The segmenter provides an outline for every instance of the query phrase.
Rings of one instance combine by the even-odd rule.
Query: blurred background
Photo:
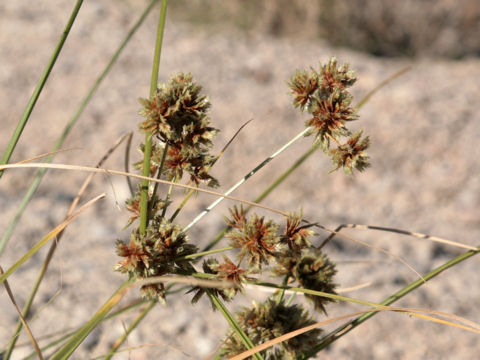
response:
[[[477,35],[480,31],[480,3],[475,0],[408,0],[404,1],[386,0],[375,1],[369,0],[350,1],[346,0],[316,0],[312,1],[298,0],[266,0],[262,1],[250,0],[231,1],[213,0],[181,0],[172,2],[172,12],[177,19],[199,26],[206,26],[219,29],[223,27],[239,29],[248,33],[260,33],[278,37],[289,37],[315,40],[323,39],[333,46],[345,47],[375,55],[388,57],[403,56],[413,57],[430,56],[458,59],[480,55],[480,41]]]
[[[263,203],[288,212],[302,208],[304,217],[332,228],[343,223],[379,225],[420,232],[478,246],[480,227],[480,151],[478,146],[480,113],[480,2],[473,0],[374,1],[176,0],[169,3],[160,71],[161,82],[177,71],[191,72],[212,102],[211,124],[221,130],[214,143],[219,152],[244,122],[253,119],[212,169],[223,192],[301,130],[307,116],[294,110],[286,83],[297,69],[318,68],[332,56],[349,63],[359,78],[352,90],[355,104],[386,78],[408,66],[411,70],[376,93],[360,111],[360,120],[352,125],[352,130],[362,129],[371,137],[371,169],[349,178],[340,171],[330,174],[330,160],[320,152],[311,157]],[[84,324],[125,278],[112,270],[118,259],[113,249],[117,238],[127,239],[128,231],[122,231],[129,216],[122,207],[128,192],[124,178],[97,176],[83,201],[107,191],[107,199],[80,217],[69,227],[34,306],[35,318],[30,321],[34,334],[46,335]],[[148,2],[136,0],[86,0],[13,156],[11,163],[48,152],[80,103]],[[54,162],[93,166],[122,134],[136,130],[140,121],[138,97],[148,97],[158,12],[158,4],[128,45],[68,137],[64,146],[81,148],[58,154]],[[0,1],[0,104],[1,116],[0,149],[4,150],[74,6],[72,0]],[[330,347],[319,359],[473,359],[478,351],[478,335],[396,314],[380,314]],[[211,311],[207,300],[192,308],[189,295],[173,295],[164,307],[158,305],[129,339],[130,350],[117,355],[116,359],[204,359],[214,350],[229,327],[221,315]],[[337,283],[343,288],[371,282],[368,287],[344,295],[379,302],[417,278],[413,272],[392,258],[344,239],[333,240],[325,250],[338,265]],[[85,175],[78,173],[49,171],[0,258],[4,270],[62,220]],[[479,260],[475,257],[436,278],[396,305],[425,308],[452,313],[479,322],[480,290],[478,272]],[[360,230],[345,230],[347,234],[399,255],[422,275],[464,251],[397,234]],[[290,148],[233,194],[251,200],[309,149],[312,139],[305,137]],[[6,229],[31,182],[34,171],[7,171],[0,181],[0,231]],[[102,356],[136,314],[112,320],[96,329],[74,356],[77,360]],[[19,304],[23,305],[47,249],[42,250],[8,280]],[[225,202],[189,231],[190,240],[202,247],[221,229],[230,203]],[[0,348],[9,341],[17,317],[4,291],[0,291]],[[213,198],[200,193],[177,220],[185,226],[200,210],[209,205]],[[249,289],[231,307],[250,304],[250,296],[262,301],[269,294]],[[110,157],[104,167],[123,170],[124,149]],[[332,304],[329,317],[359,310],[359,306]],[[31,351],[24,336],[14,358],[21,359]],[[143,136],[134,135],[131,161],[141,158],[135,148]],[[185,194],[179,189],[173,193],[177,205]],[[133,300],[139,295],[134,291],[129,296]]]

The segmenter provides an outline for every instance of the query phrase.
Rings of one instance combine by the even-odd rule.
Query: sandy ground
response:
[[[245,121],[253,118],[212,171],[225,190],[302,129],[306,117],[293,110],[285,83],[297,68],[317,67],[332,55],[349,62],[360,78],[353,91],[357,101],[382,80],[407,65],[413,68],[373,97],[361,111],[361,119],[356,125],[371,136],[371,169],[350,179],[341,172],[327,174],[332,165],[322,153],[315,154],[264,203],[286,211],[303,208],[304,217],[331,227],[344,223],[380,225],[425,233],[477,246],[480,227],[480,149],[476,145],[480,136],[480,60],[473,58],[458,62],[428,59],[410,60],[380,59],[343,49],[333,49],[322,42],[307,42],[229,33],[212,33],[202,28],[193,29],[168,18],[160,74],[161,80],[178,71],[191,72],[212,100],[211,123],[222,130],[215,142],[218,151]],[[112,269],[118,259],[114,252],[115,239],[128,237],[122,230],[128,215],[116,205],[122,204],[127,192],[124,178],[98,176],[84,200],[106,191],[107,198],[76,220],[68,229],[34,306],[35,318],[30,321],[34,335],[43,336],[81,325],[100,307],[124,279]],[[70,36],[13,156],[12,162],[47,152],[141,10],[141,5],[124,2],[89,2],[84,4]],[[47,2],[9,1],[0,2],[0,94],[1,124],[0,149],[4,149],[72,9],[72,1],[52,0]],[[93,166],[120,135],[135,129],[140,120],[138,98],[148,96],[156,16],[151,16],[129,45],[63,146],[82,148],[57,155],[56,162]],[[333,345],[319,359],[471,359],[478,356],[478,335],[398,314],[382,313]],[[221,314],[211,312],[206,300],[192,308],[188,296],[176,295],[168,299],[167,307],[157,306],[127,341],[132,350],[117,355],[115,359],[202,359],[214,350],[228,327]],[[337,281],[343,288],[370,282],[370,286],[344,295],[379,302],[417,277],[414,272],[391,257],[344,239],[337,239],[324,250],[338,263]],[[5,270],[62,219],[85,174],[54,171],[48,173],[0,259]],[[450,313],[480,322],[479,259],[475,257],[446,272],[396,305],[418,307]],[[402,235],[363,230],[350,230],[344,232],[403,258],[422,275],[461,253],[460,249]],[[0,229],[6,229],[31,181],[31,170],[8,171],[0,182]],[[251,199],[310,147],[311,138],[297,142],[233,195]],[[110,345],[127,327],[132,316],[126,315],[97,328],[74,355],[75,359],[91,359],[106,353]],[[8,279],[20,305],[24,302],[44,255],[45,248]],[[201,246],[222,227],[226,204],[202,219],[190,233],[191,240]],[[8,342],[17,318],[4,290],[0,290],[0,347]],[[185,225],[214,198],[200,194],[178,220]],[[337,303],[328,309],[331,317],[363,308]],[[122,170],[123,153],[116,152],[105,166]],[[247,304],[250,296],[260,299],[268,295],[249,288],[239,303]],[[20,359],[32,350],[20,345],[13,358]],[[179,190],[174,193],[179,200],[183,193]]]

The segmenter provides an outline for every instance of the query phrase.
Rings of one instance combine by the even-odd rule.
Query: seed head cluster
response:
[[[252,341],[254,345],[258,345],[295,330],[311,325],[315,323],[306,310],[298,305],[286,305],[283,301],[279,303],[269,298],[265,303],[260,303],[254,302],[251,308],[245,308],[241,311],[237,313],[236,318],[242,329]],[[309,350],[316,344],[321,333],[321,329],[314,329],[269,348],[260,353],[265,360],[290,360],[297,359],[300,355]],[[231,331],[225,339],[221,352],[222,356],[229,358],[247,350],[244,344],[235,332]]]
[[[352,96],[347,89],[355,83],[356,79],[353,71],[349,69],[349,64],[338,66],[336,58],[331,58],[327,64],[321,67],[320,73],[311,68],[311,72],[303,71],[297,71],[288,84],[293,98],[293,104],[302,111],[306,111],[312,116],[305,123],[310,130],[307,135],[315,134],[315,143],[319,144],[325,153],[330,156],[334,165],[334,171],[342,166],[346,173],[351,175],[354,169],[362,171],[369,166],[369,157],[365,151],[369,144],[369,138],[360,139],[362,132],[358,132],[352,135],[346,124],[358,118],[357,110],[352,106]],[[342,146],[341,141],[342,137],[349,137],[346,143]],[[332,142],[336,145],[337,149],[331,149]],[[352,144],[360,144],[353,147]]]

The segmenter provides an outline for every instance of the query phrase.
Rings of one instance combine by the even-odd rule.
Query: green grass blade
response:
[[[254,202],[259,203],[262,201],[274,190],[289,176],[304,162],[320,147],[317,145],[312,147],[295,161],[295,163],[270,184],[257,198],[255,198]],[[219,232],[210,242],[202,251],[207,251],[213,248],[224,236],[231,228],[227,226]],[[251,207],[250,206],[246,208],[247,212]]]
[[[159,0],[152,0],[135,24],[132,27],[123,41],[114,54],[105,68],[96,80],[82,101],[69,122],[67,124],[62,133],[50,151],[53,152],[59,149],[74,126],[102,82],[110,71],[125,47],[138,29],[143,23],[147,15],[149,14],[153,7]],[[40,169],[36,174],[34,180],[27,192],[24,196],[18,209],[14,217],[8,226],[0,241],[0,254],[2,253],[12,233],[19,221],[24,211],[38,187],[47,169]],[[50,163],[53,159],[55,155],[50,155],[45,160],[46,163]]]
[[[116,311],[103,318],[101,322],[108,320],[124,313],[130,310],[147,303],[149,300],[139,300]],[[41,348],[42,352],[51,348],[63,342],[75,334],[79,329],[77,329],[61,336],[61,337],[42,347]],[[36,352],[32,352],[32,353],[22,360],[30,360],[36,357]]]
[[[47,80],[53,68],[71,29],[82,4],[84,0],[78,0],[63,31],[59,41],[32,95],[12,136],[0,162],[0,164],[7,164],[26,125]],[[0,170],[0,179],[4,172]]]
[[[163,37],[166,19],[166,15],[168,0],[162,0],[160,14],[157,29],[157,33],[155,49],[150,88],[150,99],[155,95],[158,83],[158,77],[162,46],[163,42]],[[140,234],[144,234],[149,220],[148,217],[148,192],[149,180],[143,180],[141,189],[140,212],[140,219],[139,230]],[[150,162],[152,143],[152,136],[150,132],[147,132],[145,136],[144,161],[143,162],[143,176],[150,176]]]
[[[254,347],[254,345],[247,335],[242,329],[233,316],[228,310],[218,297],[210,290],[205,290],[215,306],[222,314],[225,318],[233,330],[240,338],[246,347],[250,349]],[[253,356],[258,360],[262,360],[263,358],[258,352]]]
[[[123,297],[131,284],[133,280],[130,280],[123,283],[110,298],[95,314],[87,323],[72,336],[70,340],[55,353],[51,358],[51,360],[63,360],[68,359],[94,328],[106,317],[108,313]]]
[[[274,153],[265,159],[229,189],[225,193],[225,195],[229,195],[244,183],[252,176],[277,156],[285,150],[299,139],[301,138],[311,130],[310,128],[306,128],[291,139],[281,147]],[[226,198],[220,197],[212,203],[196,217],[184,228],[184,231],[187,231],[214,208]]]
[[[124,341],[125,341],[127,337],[137,326],[145,317],[149,312],[155,305],[156,303],[155,301],[151,301],[149,305],[143,310],[139,313],[136,319],[132,322],[128,328],[114,344],[112,347],[111,351],[104,357],[104,360],[110,360]]]
[[[430,272],[423,277],[424,281],[421,279],[416,280],[403,288],[380,303],[379,305],[388,306],[400,299],[419,287],[423,285],[428,281],[437,276],[444,271],[477,254],[480,252],[480,245],[477,251],[468,251],[443,264]],[[321,342],[317,345],[308,353],[304,355],[301,359],[307,359],[313,356],[344,335],[349,332],[362,323],[374,316],[378,312],[370,312],[364,314],[332,331],[331,333],[325,336]]]
[[[51,231],[43,238],[28,251],[18,260],[6,271],[0,276],[0,285],[25,262],[45,245],[51,240],[59,233],[71,222],[82,213],[85,209],[93,204],[97,201],[106,195],[100,195],[93,199],[88,202],[84,205],[67,219],[60,224]]]

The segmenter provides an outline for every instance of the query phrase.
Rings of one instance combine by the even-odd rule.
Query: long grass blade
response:
[[[254,345],[247,335],[242,329],[233,316],[228,310],[225,306],[220,300],[216,294],[209,290],[207,290],[207,293],[210,298],[215,306],[220,311],[227,321],[231,327],[234,332],[239,336],[241,340],[248,349],[253,349]],[[257,360],[262,360],[263,358],[258,352],[253,355]]]
[[[40,360],[44,360],[43,359],[42,353],[34,336],[24,317],[23,317],[19,307],[18,306],[16,302],[10,287],[7,280],[5,280],[4,283],[5,288],[11,301],[15,308],[24,327],[33,346],[37,355]],[[3,273],[3,270],[0,265],[0,275],[4,274]]]
[[[101,194],[85,204],[77,211],[68,218],[56,227],[43,238],[28,251],[8,269],[5,273],[0,276],[0,285],[25,262],[45,245],[63,230],[69,224],[89,207],[105,196],[105,194]]]
[[[295,337],[319,327],[327,325],[331,323],[346,319],[373,311],[376,313],[383,311],[391,311],[405,313],[409,315],[424,319],[429,321],[441,323],[449,326],[456,327],[479,334],[479,330],[454,323],[433,317],[417,313],[416,311],[424,309],[394,308],[390,309],[377,309],[360,311],[340,316],[310,325],[293,331],[266,342],[233,357],[229,360],[242,360],[252,355],[256,352],[262,351],[277,344]],[[305,359],[301,355],[299,359]]]
[[[41,268],[22,311],[23,317],[27,317],[29,313],[35,297],[53,256],[60,241],[64,233],[63,229],[56,237],[56,241],[52,242]],[[90,173],[89,175],[80,188],[71,205],[66,215],[65,219],[71,216],[84,192],[91,181],[95,173]],[[15,334],[9,346],[5,355],[4,360],[9,360],[13,350],[22,327],[22,322],[19,321],[16,327]],[[101,166],[113,152],[129,135],[124,135],[112,146],[96,165],[97,168]]]
[[[147,307],[141,311],[135,319],[129,326],[126,330],[124,334],[118,338],[112,346],[111,350],[110,351],[104,358],[104,360],[110,360],[127,338],[128,336],[138,325],[145,317],[155,305],[157,303],[153,301],[151,301]]]
[[[149,301],[141,299],[139,299],[127,305],[110,314],[103,318],[102,322],[108,320],[126,312],[141,305],[145,304]],[[79,329],[75,330],[63,335],[59,338],[44,346],[42,346],[41,350],[44,351],[49,349],[65,341],[75,334]],[[24,360],[30,360],[35,357],[35,353],[32,353],[29,355],[22,359]]]
[[[158,84],[158,77],[161,53],[163,41],[163,37],[166,19],[166,15],[168,0],[162,0],[159,19],[157,28],[157,32],[155,50],[152,71],[150,89],[150,98],[152,99],[156,92]],[[139,230],[140,234],[144,234],[149,220],[148,217],[148,199],[149,201],[148,191],[149,181],[145,179],[142,182],[141,192]],[[152,136],[151,132],[146,132],[145,137],[144,157],[143,166],[143,175],[148,177],[150,169],[150,162],[152,146]],[[159,170],[161,174],[162,169]]]
[[[65,42],[69,34],[74,22],[84,0],[77,0],[76,4],[58,42],[48,63],[30,99],[12,136],[0,162],[0,164],[5,164],[9,162],[11,156],[26,125],[38,99],[62,49]],[[0,171],[0,179],[2,176],[4,171]]]
[[[389,232],[396,233],[419,238],[424,239],[431,241],[453,246],[475,251],[476,251],[476,248],[472,246],[434,236],[421,233],[404,230],[395,228],[376,226],[372,225],[352,224],[341,224],[334,230],[338,233],[341,229],[346,228],[350,228],[368,230],[373,230]],[[322,247],[326,243],[332,239],[337,233],[333,233],[325,239],[321,246]]]
[[[306,134],[307,134],[310,128],[306,128],[301,132],[294,137],[274,153],[268,157],[264,160],[247,174],[239,181],[226,191],[225,195],[229,195],[244,183],[252,176],[272,160],[295,142]],[[193,226],[202,218],[220,203],[222,202],[225,197],[220,197],[212,203],[196,217],[184,228],[184,231],[187,231]]]
[[[69,341],[56,352],[51,358],[51,360],[63,360],[68,359],[89,334],[107,315],[112,308],[121,301],[121,300],[126,294],[131,285],[131,281],[126,281],[117,289],[111,297],[95,314],[86,324],[71,337]]]
[[[142,24],[153,7],[159,0],[152,0],[135,24],[131,28],[103,71],[95,81],[93,85],[81,102],[71,119],[67,124],[51,150],[51,152],[57,151],[62,145],[75,124],[95,93],[98,88],[113,66],[116,62],[121,53],[128,43],[134,34]],[[8,226],[0,241],[0,255],[3,251],[3,250],[20,219],[24,211],[38,187],[47,169],[40,169],[35,176],[34,180],[27,192],[24,196],[14,217]],[[52,155],[45,160],[45,162],[49,163],[53,160],[54,156]],[[0,170],[0,174],[4,171]]]
[[[419,279],[409,284],[399,291],[389,297],[379,304],[387,306],[400,299],[440,274],[444,271],[464,261],[480,252],[480,245],[476,251],[468,251],[445,263],[423,276],[424,281]],[[305,360],[313,356],[338,339],[346,334],[365,321],[374,316],[377,312],[370,312],[360,316],[336,329],[326,336],[323,339],[315,348],[304,357]]]

